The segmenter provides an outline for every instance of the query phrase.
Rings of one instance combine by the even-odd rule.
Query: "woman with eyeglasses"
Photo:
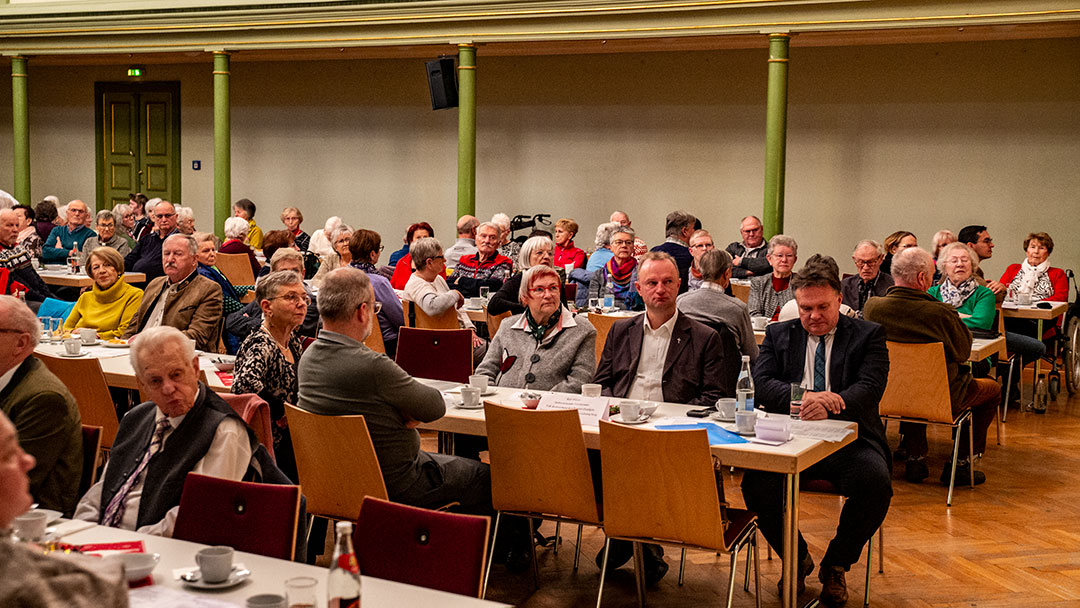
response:
[[[488,303],[487,312],[492,315],[498,315],[509,311],[514,314],[520,314],[524,311],[524,307],[520,302],[519,295],[523,272],[518,272],[507,280],[499,290],[492,295]],[[518,265],[523,271],[539,264],[553,266],[553,244],[552,239],[542,236],[528,238],[522,245],[519,254]]]
[[[634,230],[628,226],[615,227],[611,235],[610,246],[613,256],[593,274],[589,286],[589,298],[598,298],[603,299],[609,290],[613,296],[614,306],[624,310],[644,310],[644,304],[635,287],[638,268],[638,261],[633,255],[635,236]]]
[[[303,280],[297,272],[283,270],[271,273],[261,279],[256,287],[256,298],[263,315],[263,324],[243,341],[235,360],[234,381],[230,391],[234,394],[256,394],[268,403],[271,413],[274,449],[278,467],[293,481],[297,481],[296,466],[284,412],[284,403],[297,403],[298,397],[297,367],[302,351],[302,340],[295,330],[303,323],[310,300],[304,288]]]
[[[396,353],[396,345],[399,329],[405,322],[401,302],[388,279],[378,273],[375,266],[383,249],[381,242],[381,235],[374,231],[365,229],[357,229],[350,238],[349,247],[352,258],[350,265],[366,273],[370,281],[376,302],[376,313],[386,352],[389,357],[394,358]]]
[[[579,393],[582,384],[590,382],[595,370],[595,328],[581,315],[575,317],[560,301],[562,282],[557,272],[549,265],[537,264],[524,272],[519,290],[519,300],[524,307],[524,312],[506,319],[500,327],[476,373],[487,375],[496,386],[573,393]]]
[[[748,304],[750,317],[765,317],[773,321],[777,319],[784,304],[793,299],[794,295],[789,284],[793,268],[797,260],[797,242],[791,237],[780,234],[770,238],[766,257],[773,268],[772,274],[752,278]]]

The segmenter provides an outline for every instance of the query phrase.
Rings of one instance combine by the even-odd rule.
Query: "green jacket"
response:
[[[971,316],[961,317],[961,321],[970,328],[989,330],[993,329],[996,312],[996,301],[994,293],[988,288],[984,286],[978,286],[974,292],[956,309],[958,313]],[[941,285],[935,285],[928,290],[928,294],[938,301],[942,300],[940,293]]]
[[[79,497],[78,492],[83,463],[81,419],[75,400],[64,384],[37,359],[30,355],[17,369],[9,384],[0,391],[0,407],[16,427],[21,447],[36,459],[36,466],[29,472],[30,492],[41,508],[56,510],[68,515],[73,513]]]

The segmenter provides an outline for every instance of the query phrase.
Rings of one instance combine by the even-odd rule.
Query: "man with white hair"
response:
[[[161,326],[171,326],[179,329],[190,339],[195,341],[199,350],[217,353],[222,327],[223,296],[220,285],[198,273],[197,250],[198,246],[194,238],[188,235],[175,234],[165,239],[162,249],[162,265],[165,276],[158,277],[148,284],[136,315],[125,331],[124,338],[131,338],[150,328]]]
[[[479,225],[477,229],[477,253],[461,257],[457,266],[446,282],[451,289],[456,289],[465,297],[477,297],[481,287],[488,287],[492,294],[499,290],[512,273],[513,260],[499,253],[497,249],[499,241],[500,227],[490,221]]]
[[[499,231],[499,242],[498,253],[512,260],[517,260],[519,256],[521,244],[511,240],[512,231],[511,228],[511,221],[508,215],[504,213],[497,213],[491,218],[490,223],[498,227]]]
[[[960,445],[968,445],[966,435],[971,427],[974,453],[981,454],[985,451],[987,430],[995,418],[997,405],[1000,401],[1000,384],[988,378],[973,378],[968,361],[972,344],[972,335],[953,307],[930,296],[927,291],[932,285],[935,266],[929,252],[917,247],[910,247],[894,256],[891,268],[895,284],[883,297],[870,299],[865,308],[865,318],[883,325],[888,340],[907,343],[943,343],[953,416],[969,409],[972,413],[971,424],[961,431]],[[926,425],[900,423],[901,436],[900,453],[907,456],[905,479],[918,484],[930,474],[924,458],[928,452]],[[958,485],[970,485],[972,477],[971,464],[966,458],[957,463],[955,480]],[[950,458],[942,470],[940,481],[948,486],[952,465]],[[985,482],[985,474],[975,470],[973,479],[976,485]]]
[[[169,201],[160,201],[153,208],[154,231],[149,231],[140,238],[134,250],[125,257],[125,271],[130,272],[136,272],[145,273],[148,281],[163,275],[162,256],[162,245],[169,236],[177,232],[177,214],[174,206]]]
[[[446,267],[452,271],[457,265],[461,257],[465,255],[471,255],[477,253],[476,238],[476,234],[479,222],[473,215],[464,215],[458,220],[457,227],[457,239],[455,243],[445,250],[445,257]]]
[[[843,303],[861,314],[869,298],[884,296],[889,288],[893,286],[894,281],[891,275],[880,271],[885,252],[883,246],[872,240],[862,240],[856,247],[852,255],[853,260],[857,268],[857,274],[846,278],[841,281],[841,287]]]
[[[16,427],[22,449],[35,458],[37,463],[30,473],[30,492],[42,508],[53,509],[66,514],[72,513],[79,498],[78,492],[83,463],[81,448],[82,439],[80,414],[74,399],[64,384],[32,355],[42,333],[41,324],[27,306],[12,296],[0,296],[0,409]]]
[[[264,451],[248,427],[229,405],[199,381],[199,361],[187,337],[175,328],[163,326],[149,329],[132,345],[130,357],[141,392],[149,399],[123,416],[103,476],[79,502],[74,518],[104,525],[164,536],[171,536],[187,474],[193,472],[231,480],[254,480],[253,454]],[[259,458],[260,481],[280,483],[280,471],[266,466],[270,459]]]
[[[0,269],[6,270],[8,274],[8,281],[17,281],[26,291],[26,299],[31,308],[36,311],[41,302],[53,295],[50,289],[37,273],[33,265],[30,252],[16,243],[19,230],[19,213],[10,209],[0,210]],[[0,288],[10,291],[9,286],[0,286]]]
[[[733,258],[733,278],[746,278],[768,274],[772,272],[772,267],[766,258],[767,252],[767,244],[764,238],[763,225],[758,217],[751,215],[742,219],[740,226],[741,240],[730,243],[725,250]]]
[[[90,252],[94,249],[104,246],[113,248],[122,255],[127,255],[131,251],[127,241],[118,233],[116,218],[112,210],[100,210],[95,218],[97,234],[87,239],[80,253],[80,264],[85,265]]]
[[[87,205],[82,200],[73,200],[66,207],[66,226],[55,226],[45,240],[42,250],[42,258],[44,262],[59,263],[64,263],[72,251],[82,252],[86,240],[94,236],[94,231],[85,225],[89,212]]]

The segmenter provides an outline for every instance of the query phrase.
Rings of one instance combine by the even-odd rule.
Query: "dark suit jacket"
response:
[[[858,441],[866,441],[882,454],[891,468],[891,455],[879,415],[878,405],[886,386],[889,368],[889,360],[884,329],[878,324],[840,315],[831,353],[829,376],[831,390],[843,398],[846,407],[838,414],[829,414],[829,418],[856,422],[858,426]],[[752,367],[755,386],[755,404],[770,412],[788,413],[790,401],[790,384],[802,381],[808,336],[799,319],[769,325],[757,359]]]
[[[843,303],[855,310],[861,310],[859,307],[859,286],[862,280],[857,274],[841,280],[841,291]],[[883,272],[879,272],[876,283],[870,297],[877,297],[884,296],[889,287],[894,286],[894,281],[890,274]]]
[[[712,406],[721,397],[734,397],[734,385],[723,380],[722,371],[724,355],[718,333],[705,325],[680,313],[673,329],[662,378],[662,388],[665,402]],[[594,380],[603,386],[603,394],[616,397],[626,397],[635,378],[641,351],[646,315],[642,314],[629,319],[621,320],[613,324],[609,332]]]
[[[189,338],[196,341],[196,349],[217,353],[223,324],[222,292],[219,284],[195,272],[193,277],[183,280],[184,285],[166,302],[161,324],[177,328]],[[162,292],[167,286],[169,280],[166,275],[155,279],[148,284],[134,321],[128,327],[123,337],[127,339],[144,330],[149,315]]]

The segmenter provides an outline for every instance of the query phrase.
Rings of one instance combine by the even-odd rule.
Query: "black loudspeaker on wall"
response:
[[[426,62],[426,68],[431,101],[433,110],[458,107],[458,97],[454,59],[450,57],[443,57],[436,60]]]

